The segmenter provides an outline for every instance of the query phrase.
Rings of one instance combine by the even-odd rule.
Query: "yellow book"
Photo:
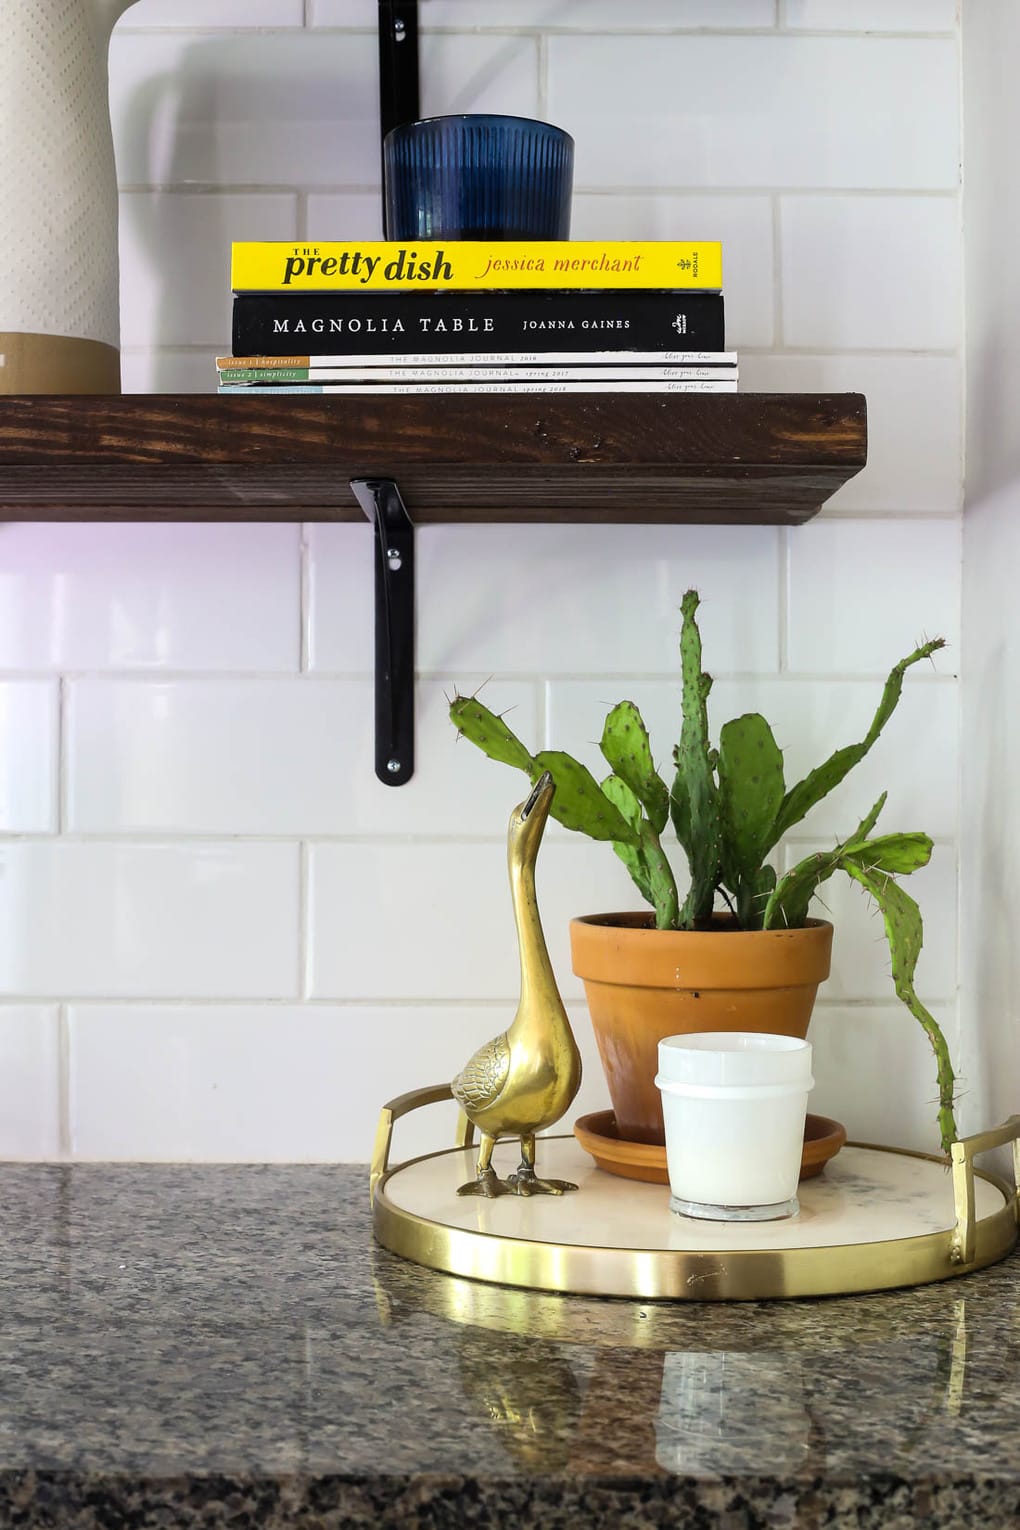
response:
[[[716,241],[443,241],[439,242],[397,241],[331,243],[235,242],[232,247],[232,287],[235,292],[411,291],[446,290],[629,288],[721,290],[721,244]]]

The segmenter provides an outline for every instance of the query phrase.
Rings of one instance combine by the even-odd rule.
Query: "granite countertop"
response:
[[[364,1167],[3,1166],[0,1262],[0,1526],[113,1530],[127,1526],[336,1530],[366,1526],[435,1527],[674,1527],[1015,1526],[1020,1515],[1020,1264],[1016,1256],[978,1274],[913,1290],[800,1302],[660,1305],[512,1292],[420,1270],[372,1245]]]

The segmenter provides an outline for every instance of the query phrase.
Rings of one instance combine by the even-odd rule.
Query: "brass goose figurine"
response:
[[[581,1060],[556,983],[541,927],[535,891],[535,863],[555,790],[551,773],[542,774],[529,797],[512,812],[508,832],[508,866],[521,961],[521,997],[511,1027],[479,1049],[452,1082],[452,1094],[481,1135],[476,1179],[458,1188],[459,1195],[558,1194],[578,1188],[568,1181],[539,1179],[535,1172],[535,1135],[563,1117],[577,1093],[581,1079]],[[491,1166],[492,1151],[498,1138],[519,1135],[523,1157],[518,1171],[501,1181]]]

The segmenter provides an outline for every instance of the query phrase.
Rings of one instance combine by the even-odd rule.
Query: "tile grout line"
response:
[[[64,680],[87,681],[95,685],[146,687],[150,685],[193,683],[199,687],[221,685],[225,682],[257,688],[306,682],[332,686],[351,685],[372,686],[373,674],[368,671],[348,672],[319,669],[303,674],[297,670],[282,672],[179,670],[144,671],[111,669],[78,672]],[[418,683],[477,683],[477,687],[492,682],[520,685],[555,683],[615,684],[629,681],[646,683],[675,680],[675,671],[669,668],[584,671],[573,671],[500,669],[459,665],[446,670],[418,669]],[[789,678],[805,681],[866,683],[887,678],[885,669],[868,670],[800,671]],[[770,671],[715,668],[716,681],[747,682],[769,679]],[[54,678],[44,672],[0,667],[0,683],[30,683]],[[914,677],[912,684],[939,684],[954,680],[956,676],[936,673]],[[948,515],[939,519],[958,522],[959,516]],[[852,518],[848,516],[839,518],[842,524]]]
[[[733,185],[676,183],[658,184],[584,185],[575,182],[573,197],[615,197],[641,195],[668,197],[765,198],[774,194],[806,197],[865,198],[928,200],[957,200],[960,185],[930,187],[905,185],[879,186],[793,183],[785,185],[770,183]],[[313,181],[300,187],[283,181],[217,182],[196,179],[191,181],[122,182],[117,190],[123,196],[194,196],[199,197],[272,195],[299,198],[315,195],[341,196],[370,194],[379,190],[378,182],[355,182]]]
[[[789,565],[790,551],[789,528],[780,526],[778,570],[778,656],[779,674],[785,677],[788,673],[789,653]]]
[[[299,667],[298,678],[303,678],[307,676],[310,664],[310,614],[311,572],[309,537],[310,529],[309,523],[302,523],[301,528],[299,552]]]
[[[550,726],[552,710],[552,686],[548,676],[535,676],[539,689],[538,712],[538,742],[541,750],[547,750],[551,748],[550,737]]]
[[[351,997],[343,994],[278,997],[225,995],[210,997],[139,994],[91,994],[62,999],[37,994],[0,996],[0,1014],[7,1008],[56,1006],[65,1013],[67,1040],[67,1093],[70,1098],[70,1057],[68,1008],[130,1009],[135,1008],[166,1009],[201,1012],[216,1009],[256,1008],[272,1011],[300,1008],[309,1010],[335,1009],[356,1014],[368,1009],[432,1010],[503,1009],[519,997],[518,991],[509,988],[504,995],[434,996],[379,995]],[[894,996],[847,996],[815,999],[815,1009],[886,1008],[899,1016],[903,1007]],[[565,1006],[584,1012],[587,1004],[583,993],[566,991],[563,996]],[[958,990],[942,996],[929,996],[929,1004],[952,1007],[958,997]]]
[[[782,261],[782,193],[775,192],[771,194],[772,214],[773,308],[773,346],[770,354],[780,354],[789,353],[784,345],[785,319],[783,298]]]
[[[295,845],[345,847],[400,847],[407,850],[449,847],[492,846],[502,841],[488,829],[461,833],[415,833],[404,830],[365,830],[358,832],[318,832],[296,829],[292,832],[228,831],[218,830],[205,832],[183,829],[142,830],[134,828],[120,831],[81,832],[65,836],[36,832],[0,832],[0,846],[9,847],[16,845],[108,846],[119,849],[145,848],[166,850],[199,848],[240,849]],[[957,843],[957,834],[932,834],[935,844],[952,847]],[[792,842],[814,846],[820,838],[816,833],[793,836]],[[551,837],[547,842],[570,846],[571,840],[565,832]]]
[[[773,299],[773,342],[782,350],[785,326],[783,297],[782,266],[782,209],[781,196],[774,192],[771,197],[772,211]],[[780,675],[787,674],[789,661],[788,624],[789,569],[790,543],[788,529],[781,526],[779,539],[778,576],[778,667]],[[782,19],[786,19],[783,0],[779,0]]]
[[[548,69],[549,65],[548,52],[548,36],[543,32],[536,39],[537,87],[537,94],[538,114],[540,119],[548,120]]]
[[[68,1006],[60,1002],[57,1013],[57,1028],[58,1048],[57,1071],[58,1111],[58,1157],[64,1162],[72,1157],[70,1106],[70,1040]]]
[[[311,898],[310,875],[310,846],[303,838],[299,846],[298,929],[298,998],[302,1003],[311,997],[311,965],[312,955],[310,943],[310,904]]]
[[[56,781],[56,834],[62,837],[66,831],[68,819],[67,802],[68,780],[67,757],[67,728],[68,682],[66,676],[61,675],[58,680],[57,705],[57,729],[56,746],[57,758]]]
[[[594,38],[614,42],[624,39],[715,38],[736,42],[749,38],[774,38],[779,30],[775,19],[771,25],[754,27],[668,26],[637,26],[629,28],[568,27],[535,23],[523,25],[499,24],[468,27],[461,25],[429,26],[428,31],[435,36],[467,38],[514,38],[553,37],[573,40]],[[254,28],[228,24],[208,26],[118,25],[115,35],[142,37],[172,35],[191,37],[234,37],[256,30],[263,36],[291,37],[299,35],[307,23],[317,36],[376,37],[377,28],[364,25],[317,25],[309,21]],[[953,29],[892,29],[796,27],[783,22],[782,26],[795,38],[822,38],[882,43],[891,39],[923,42],[953,40],[957,34]],[[313,0],[305,0],[307,14]]]

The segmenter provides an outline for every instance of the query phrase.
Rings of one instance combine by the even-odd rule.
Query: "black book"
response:
[[[723,298],[721,293],[641,289],[565,290],[526,289],[471,293],[409,293],[239,294],[234,297],[232,342],[234,356],[381,354],[527,353],[640,350],[645,352],[722,351],[725,347]]]

